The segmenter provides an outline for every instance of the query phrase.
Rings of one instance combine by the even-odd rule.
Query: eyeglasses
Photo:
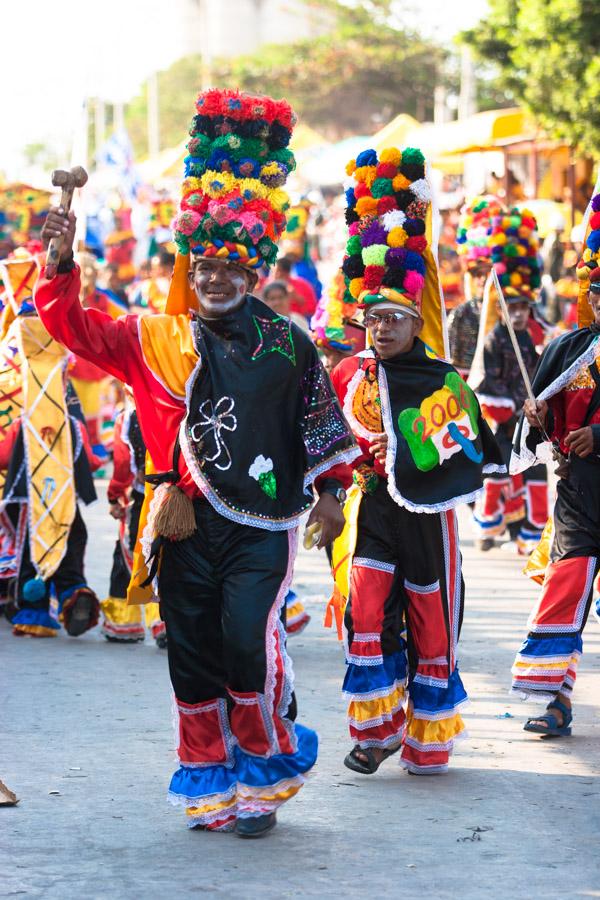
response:
[[[366,315],[364,320],[366,327],[375,329],[378,328],[383,324],[387,326],[391,326],[405,319],[409,318],[409,316],[401,312],[387,312],[389,313],[380,314],[370,313]]]

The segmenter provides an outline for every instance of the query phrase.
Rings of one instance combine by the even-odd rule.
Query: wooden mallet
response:
[[[71,206],[75,188],[82,188],[88,180],[88,174],[82,166],[76,166],[69,171],[57,169],[52,172],[52,185],[61,188],[60,206],[66,216]],[[63,235],[51,239],[47,251],[45,271],[45,278],[52,279],[55,275],[60,259],[60,254],[63,241]]]

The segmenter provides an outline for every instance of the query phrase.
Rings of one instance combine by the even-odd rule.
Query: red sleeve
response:
[[[114,502],[120,499],[127,500],[128,490],[133,481],[133,474],[131,470],[131,464],[130,451],[128,446],[122,438],[122,429],[124,417],[123,412],[116,418],[115,427],[113,449],[113,461],[114,463],[113,474],[109,484],[107,493],[109,502]]]
[[[36,307],[42,321],[50,334],[58,341],[82,358],[97,365],[112,376],[129,383],[129,362],[133,360],[131,343],[137,343],[137,316],[125,316],[116,320],[96,309],[83,309],[79,301],[80,283],[79,268],[75,267],[70,273],[56,275],[51,281],[45,279],[43,270],[38,281],[35,294]]]
[[[79,429],[83,445],[84,452],[85,452],[92,471],[93,472],[100,468],[103,464],[103,460],[94,453],[91,443],[87,427],[81,422],[77,421],[77,426]]]
[[[7,470],[9,466],[14,446],[21,424],[20,418],[18,418],[5,430],[4,435],[0,440],[0,470]]]

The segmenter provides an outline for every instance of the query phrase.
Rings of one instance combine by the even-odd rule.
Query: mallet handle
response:
[[[46,259],[46,277],[50,278],[54,276],[57,267],[60,261],[60,256],[63,240],[63,235],[51,239],[48,247]],[[70,209],[73,197],[74,190],[74,186],[69,186],[62,189],[61,194],[60,205],[66,214]]]

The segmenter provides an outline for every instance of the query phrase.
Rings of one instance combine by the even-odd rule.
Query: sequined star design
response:
[[[290,321],[282,317],[276,317],[272,319],[264,318],[253,315],[253,320],[259,334],[259,343],[252,355],[252,360],[256,360],[269,353],[276,352],[284,356],[295,366],[296,362],[295,350],[293,341]]]

